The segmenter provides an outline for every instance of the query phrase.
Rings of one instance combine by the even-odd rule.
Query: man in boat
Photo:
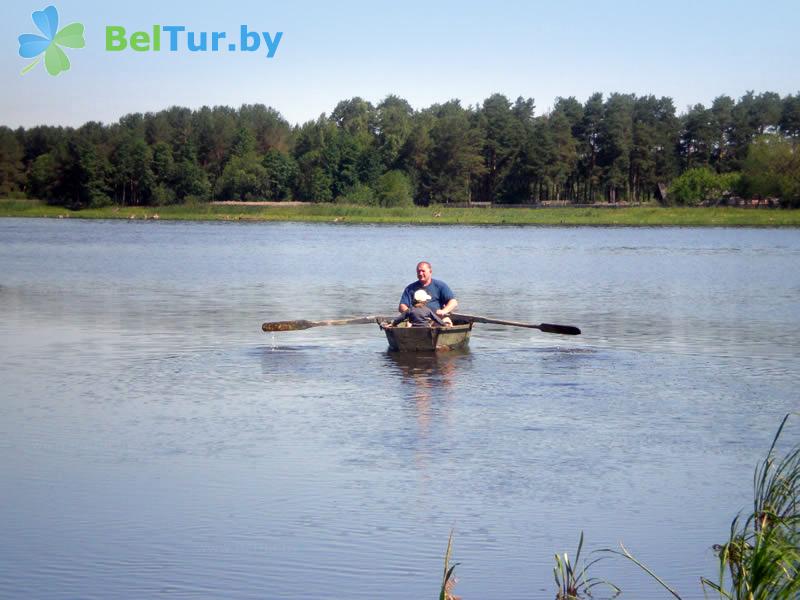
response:
[[[451,320],[447,315],[456,309],[458,303],[451,289],[445,282],[432,278],[432,268],[429,262],[421,261],[416,265],[417,280],[406,287],[401,297],[398,312],[405,313],[412,305],[415,292],[423,289],[431,298],[427,306],[447,323],[452,324]]]
[[[385,326],[396,326],[404,321],[408,320],[411,327],[430,327],[436,324],[443,327],[451,326],[450,319],[446,322],[425,304],[431,300],[431,296],[423,289],[419,289],[414,293],[413,300],[413,307],[409,309]]]

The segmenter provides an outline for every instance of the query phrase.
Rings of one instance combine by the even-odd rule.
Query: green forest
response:
[[[699,103],[678,115],[672,98],[613,93],[606,97],[597,92],[582,103],[573,97],[557,99],[549,112],[537,115],[533,98],[510,99],[498,93],[469,108],[454,100],[415,111],[406,100],[391,94],[376,105],[357,97],[339,102],[330,114],[294,127],[274,109],[261,104],[196,109],[173,107],[154,113],[130,113],[111,125],[91,121],[79,127],[41,126],[14,129],[0,126],[0,197],[33,198],[73,209],[109,206],[153,206],[217,200],[290,200],[394,207],[399,206],[477,202],[528,205],[550,200],[576,204],[661,201],[677,205],[694,205],[728,196],[775,198],[781,206],[800,207],[800,93],[783,97],[774,92],[748,93],[737,100],[722,94],[707,107]]]

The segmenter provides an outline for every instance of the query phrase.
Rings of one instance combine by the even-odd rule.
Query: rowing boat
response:
[[[421,352],[444,351],[465,348],[468,344],[470,335],[473,325],[472,321],[455,321],[452,327],[381,327],[386,335],[390,350],[398,352]]]
[[[383,325],[393,317],[371,316],[317,321],[297,320],[266,322],[261,325],[264,332],[297,331],[322,326],[365,324],[376,322],[384,330],[391,350],[399,352],[426,352],[466,348],[474,322],[537,329],[543,332],[567,335],[579,335],[581,330],[574,326],[543,323],[537,324],[503,320],[476,315],[449,313],[454,325],[450,327],[387,327]]]

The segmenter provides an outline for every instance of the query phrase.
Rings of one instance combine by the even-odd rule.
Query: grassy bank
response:
[[[800,227],[800,210],[778,210],[731,208],[674,208],[652,207],[605,208],[448,208],[441,206],[385,209],[373,207],[327,204],[253,206],[197,204],[156,207],[111,207],[73,211],[48,205],[37,200],[18,200],[2,199],[0,203],[0,217],[30,217],[128,219],[205,220],[280,221],[357,223],[511,225],[581,225],[604,226],[723,226]]]

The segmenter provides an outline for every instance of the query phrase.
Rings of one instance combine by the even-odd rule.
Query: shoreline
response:
[[[573,208],[565,207],[530,208],[452,208],[442,205],[425,207],[387,208],[321,203],[192,204],[142,207],[114,206],[73,211],[62,207],[49,205],[36,200],[0,199],[0,217],[157,220],[280,222],[324,222],[342,224],[472,225],[655,227],[759,227],[767,228],[800,227],[800,210],[727,207],[662,207],[658,206]]]

